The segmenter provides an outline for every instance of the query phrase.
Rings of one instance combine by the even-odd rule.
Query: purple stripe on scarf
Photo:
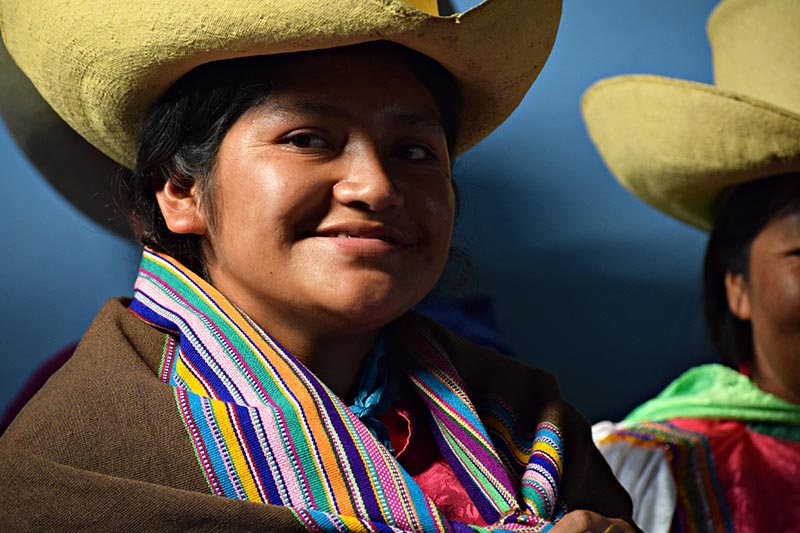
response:
[[[197,375],[202,376],[202,380],[207,381],[213,392],[211,398],[220,400],[229,403],[234,403],[237,401],[230,392],[227,385],[221,380],[214,370],[198,352],[195,347],[185,336],[181,336],[181,350],[183,354],[181,358],[188,368],[189,368]]]
[[[137,290],[138,294],[150,302],[154,309],[160,309],[164,310],[164,316],[157,314],[144,306],[138,300],[134,300],[129,308],[136,302],[138,308],[147,309],[148,313],[159,318],[159,326],[180,333],[180,345],[184,364],[198,376],[202,376],[202,380],[208,381],[210,389],[214,392],[209,397],[228,402],[236,402],[235,398],[229,388],[233,389],[236,393],[241,394],[239,390],[231,380],[230,385],[226,385],[217,374],[217,370],[210,367],[206,359],[197,349],[191,338],[199,339],[197,333],[185,320],[181,320],[179,325],[168,318],[166,315],[177,315],[176,311],[166,308],[145,292]],[[181,299],[197,316],[204,316],[186,301]],[[156,280],[160,283],[165,283],[153,274],[147,273],[150,278]],[[225,338],[227,348],[231,347]]]
[[[364,464],[360,452],[344,422],[339,416],[340,412],[331,399],[329,393],[319,380],[315,378],[309,382],[322,401],[324,411],[331,414],[330,419],[334,427],[335,434],[339,436],[346,456],[341,459],[350,459],[347,463],[350,467],[357,484],[360,494],[366,495],[374,492],[370,481],[370,474]],[[379,521],[384,520],[383,514],[376,498],[363,498],[368,517],[372,520]],[[300,368],[305,373],[311,373],[304,367]],[[342,412],[340,416],[348,416]]]
[[[501,516],[500,510],[497,509],[492,501],[488,499],[484,493],[474,482],[469,472],[464,469],[459,459],[451,449],[442,431],[436,423],[436,419],[440,419],[434,415],[435,405],[431,410],[429,421],[430,428],[440,452],[449,465],[475,505],[484,521],[488,524],[495,523]],[[424,401],[429,401],[423,394]]]
[[[553,458],[545,452],[541,451],[535,451],[531,456],[529,460],[529,465],[537,465],[546,471],[554,482],[559,481],[560,475],[557,466],[553,461]]]
[[[254,479],[259,480],[265,492],[262,496],[267,503],[275,505],[288,505],[289,502],[283,501],[277,486],[272,477],[268,461],[259,445],[260,440],[252,424],[250,417],[250,408],[234,404],[229,404],[234,408],[235,419],[241,431],[241,438],[237,435],[241,447],[247,451],[255,468],[248,463],[248,467]]]
[[[232,402],[233,398],[216,374],[207,364],[187,337],[185,331],[190,331],[195,334],[184,322],[183,329],[166,317],[158,314],[138,300],[134,299],[130,304],[129,309],[146,321],[163,329],[180,333],[180,350],[184,355],[184,359],[190,363],[191,368],[209,382],[211,389],[217,393],[217,397],[223,401]],[[149,296],[137,290],[142,295],[152,300]]]
[[[179,331],[172,322],[153,311],[137,299],[133,299],[127,308],[146,322],[157,327],[177,334]],[[141,292],[137,290],[136,292]]]

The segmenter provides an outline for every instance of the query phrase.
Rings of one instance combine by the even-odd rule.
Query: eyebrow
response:
[[[439,128],[443,128],[443,123],[438,114],[426,109],[421,112],[409,111],[405,108],[393,105],[381,110],[381,113],[387,115],[395,124],[413,126],[423,126]],[[286,113],[293,109],[297,109],[301,111],[333,118],[351,118],[352,113],[334,103],[322,102],[313,100],[299,99],[285,103],[278,112]]]
[[[426,114],[402,112],[392,116],[393,120],[397,123],[410,126],[423,126],[441,128],[443,127],[443,123],[441,119],[431,117]]]

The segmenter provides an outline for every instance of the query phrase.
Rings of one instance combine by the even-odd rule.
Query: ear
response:
[[[196,183],[188,189],[180,187],[175,181],[169,180],[160,187],[156,189],[155,194],[163,217],[169,230],[177,234],[193,234],[204,235],[207,231],[207,225],[200,205],[198,187]]]
[[[732,314],[741,320],[750,320],[751,314],[748,288],[745,280],[743,274],[736,274],[728,271],[725,276],[725,285],[727,298],[729,308]]]

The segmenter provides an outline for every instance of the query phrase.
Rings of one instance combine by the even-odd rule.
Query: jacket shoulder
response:
[[[128,311],[126,299],[112,299],[104,305],[85,334],[72,357],[52,376],[22,410],[0,439],[3,450],[12,450],[17,457],[34,456],[67,466],[97,473],[169,485],[177,483],[174,474],[176,466],[182,467],[190,481],[187,488],[208,490],[196,461],[178,411],[172,387],[157,378],[158,365],[168,337],[166,333],[153,328]]]

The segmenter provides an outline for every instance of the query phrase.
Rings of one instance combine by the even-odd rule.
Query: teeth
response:
[[[335,236],[338,238],[346,238],[350,239],[357,238],[362,238],[358,235],[356,235],[348,234],[344,232],[340,232]],[[390,243],[394,243],[396,242],[392,239],[388,237],[376,237],[380,240]]]

